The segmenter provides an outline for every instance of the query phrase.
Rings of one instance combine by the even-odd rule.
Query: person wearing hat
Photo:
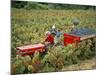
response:
[[[79,24],[79,20],[77,19],[73,19],[73,24],[71,28],[71,33],[76,33],[77,29],[77,25]]]
[[[49,31],[52,32],[57,33],[57,31],[55,25],[55,24],[51,27],[53,28]]]
[[[47,31],[45,34],[46,37],[43,43],[45,46],[45,52],[43,52],[43,56],[44,55],[47,53],[49,48],[53,47],[54,43],[54,37],[56,36],[55,32],[51,31],[53,32]]]
[[[40,54],[42,58],[47,54],[49,48],[53,47],[54,43],[54,37],[56,36],[55,32],[51,31],[53,32],[47,31],[46,30],[45,36],[45,40],[42,42],[45,46],[45,51]]]
[[[51,46],[52,47],[54,43],[54,38],[56,35],[56,34],[53,30],[52,32],[48,31],[45,33],[45,39],[43,43],[46,45],[44,46]]]
[[[55,23],[52,27],[51,31],[50,32],[55,34],[54,41],[54,45],[52,46],[55,46],[59,44],[60,42],[60,37],[62,33],[61,32],[59,28],[58,30],[55,26]]]

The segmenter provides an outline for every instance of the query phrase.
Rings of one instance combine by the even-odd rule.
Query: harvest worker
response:
[[[71,28],[71,33],[76,33],[77,29],[77,25],[79,24],[79,20],[77,19],[73,19],[73,24]]]
[[[47,31],[45,34],[46,37],[43,43],[45,44],[45,52],[43,54],[45,55],[47,52],[49,47],[53,47],[54,43],[54,38],[56,35],[56,33],[52,31],[53,32]]]
[[[53,28],[49,31],[52,32],[57,33],[57,31],[55,25],[55,24],[51,27]]]
[[[56,36],[54,38],[54,43],[53,47],[59,44],[60,43],[60,39],[61,33],[60,29],[58,29],[55,27],[55,23],[52,27],[51,31],[50,29],[51,34],[52,32],[55,33]]]
[[[54,42],[54,38],[56,34],[54,31],[50,32],[48,30],[48,33],[46,35],[45,44],[46,46],[50,45],[53,46]]]
[[[60,39],[62,38],[60,38],[62,33],[61,33],[60,29],[58,29],[55,37],[54,40],[55,45],[61,44],[60,43]]]

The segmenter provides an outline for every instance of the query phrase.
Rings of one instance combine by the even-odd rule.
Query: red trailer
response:
[[[83,40],[95,37],[97,35],[94,34],[82,36],[79,36],[70,34],[64,33],[63,37],[64,35],[64,46],[67,46],[69,44],[77,43]]]
[[[40,52],[44,52],[45,50],[45,45],[40,43],[40,44],[29,45],[17,47],[16,49],[18,50],[17,53],[18,54],[23,55],[27,55],[32,54],[36,51]]]
[[[74,43],[76,42],[79,42],[80,41],[80,37],[78,36],[73,35],[65,33],[63,34],[64,38],[64,46],[68,46],[66,45]]]
[[[94,30],[83,28],[85,29],[80,29],[75,32],[69,33],[65,33],[63,34],[64,38],[64,46],[68,46],[66,45],[70,44],[82,41],[83,40],[95,37],[96,35]]]

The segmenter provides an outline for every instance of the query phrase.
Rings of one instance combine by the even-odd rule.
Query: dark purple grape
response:
[[[81,36],[94,34],[96,32],[94,30],[85,28],[79,28],[81,29],[76,29],[75,33],[74,31],[70,33],[76,35],[77,36]]]

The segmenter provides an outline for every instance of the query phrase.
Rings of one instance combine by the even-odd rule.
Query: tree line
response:
[[[73,9],[77,9],[90,10],[88,9],[95,10],[96,8],[96,6],[84,5],[80,5],[68,4],[64,4],[54,3],[50,3],[36,2],[32,2],[28,1],[30,2],[26,1],[11,1],[11,8],[16,8],[21,9],[21,8],[30,10],[31,9],[38,9],[36,10],[41,9],[47,10],[52,9],[57,9],[62,10],[60,9],[65,10]]]

